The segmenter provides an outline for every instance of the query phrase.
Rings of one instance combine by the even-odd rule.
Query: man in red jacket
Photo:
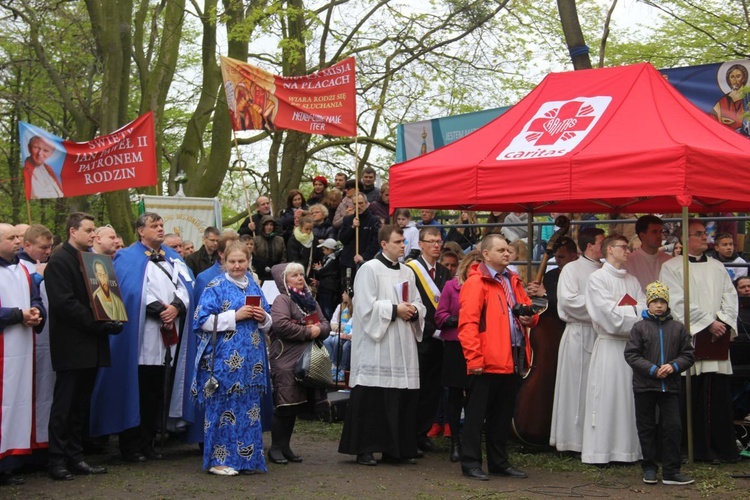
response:
[[[459,337],[465,356],[469,378],[468,387],[469,396],[465,411],[461,463],[463,475],[473,479],[488,480],[488,476],[482,469],[481,432],[485,423],[488,470],[491,475],[526,478],[527,474],[516,469],[509,463],[506,445],[513,415],[516,397],[521,379],[519,374],[528,368],[531,356],[528,329],[538,323],[538,315],[514,315],[512,311],[516,303],[529,306],[531,302],[517,274],[507,270],[510,250],[506,241],[500,234],[489,234],[482,241],[480,247],[484,261],[473,265],[468,279],[460,291]]]

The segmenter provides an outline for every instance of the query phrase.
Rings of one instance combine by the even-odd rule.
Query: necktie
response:
[[[502,286],[506,299],[506,301],[513,326],[511,333],[511,337],[512,345],[516,346],[520,345],[522,337],[518,337],[523,333],[523,327],[516,316],[511,313],[512,309],[516,302],[515,298],[504,276],[510,277],[506,274],[496,273],[495,278]]]
[[[435,267],[433,267],[429,269],[429,274],[431,279],[434,281],[435,275]]]

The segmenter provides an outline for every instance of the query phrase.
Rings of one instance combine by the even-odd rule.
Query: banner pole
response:
[[[355,256],[359,256],[359,218],[358,207],[359,191],[358,186],[359,182],[358,165],[359,158],[358,155],[358,138],[355,134],[354,150],[355,154],[355,187],[354,208],[354,214],[358,224],[355,230],[355,250],[356,248]],[[356,261],[355,263],[355,270],[356,268]]]
[[[241,159],[241,157],[238,142],[236,136],[236,132],[232,128],[232,135],[237,158],[236,162],[241,170],[241,177],[243,188],[243,192],[245,200],[247,213],[247,217],[250,218],[250,222],[252,222],[250,201],[247,187],[244,175],[244,170],[242,167],[244,162]],[[257,229],[252,231],[254,237]]]

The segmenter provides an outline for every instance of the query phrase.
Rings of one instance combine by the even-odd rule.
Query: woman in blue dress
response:
[[[196,375],[191,392],[205,408],[203,466],[210,474],[227,476],[267,471],[263,453],[261,418],[261,400],[263,394],[271,389],[267,381],[269,369],[265,336],[271,326],[270,308],[260,288],[252,278],[248,278],[249,251],[243,242],[231,242],[224,252],[225,274],[217,277],[206,286],[195,312],[193,329],[200,339],[196,359]],[[215,354],[213,364],[213,376],[218,382],[218,389],[212,392],[205,387],[210,375],[212,344],[212,334],[215,320],[217,331]],[[246,305],[246,296],[259,296],[260,306]]]

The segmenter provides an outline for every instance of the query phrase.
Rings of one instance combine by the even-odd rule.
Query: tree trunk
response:
[[[582,48],[586,45],[579,21],[576,6],[575,0],[557,0],[561,23],[565,38],[569,51],[573,51],[580,50],[581,53],[570,56],[575,70],[586,69],[591,69],[592,65],[588,51],[584,52]]]

